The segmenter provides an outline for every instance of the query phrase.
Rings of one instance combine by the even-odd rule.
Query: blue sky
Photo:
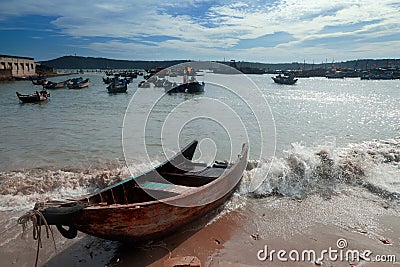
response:
[[[46,60],[65,55],[74,55],[136,60],[167,60],[172,59],[217,60],[229,59],[263,62],[288,62],[305,60],[308,62],[337,61],[361,58],[400,58],[400,0],[350,0],[344,1],[322,0],[258,0],[242,1],[224,0],[220,1],[202,0],[112,0],[61,1],[57,0],[24,0],[12,1],[0,0],[0,31],[2,42],[0,49],[0,54],[8,54],[33,57],[37,60]]]

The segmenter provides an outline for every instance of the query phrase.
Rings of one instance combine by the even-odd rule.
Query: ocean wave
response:
[[[125,168],[118,166],[110,166],[106,169],[97,169],[93,168],[84,170],[74,169],[36,169],[20,170],[9,172],[0,172],[0,199],[1,203],[0,210],[19,210],[28,208],[32,208],[33,204],[38,201],[43,201],[51,199],[61,199],[70,198],[93,192],[129,177],[129,171]]]
[[[386,199],[400,200],[400,138],[385,140],[373,140],[341,147],[329,146],[308,146],[298,143],[294,143],[284,156],[261,160],[249,160],[242,182],[239,187],[238,192],[242,197],[260,198],[275,195],[301,199],[313,194],[318,194],[327,198],[340,192],[343,186],[361,186]],[[137,164],[128,168],[120,163],[111,163],[102,168],[76,169],[71,168],[55,169],[30,169],[7,172],[0,172],[0,211],[29,209],[33,207],[34,203],[51,199],[67,199],[94,192],[131,176],[140,174],[159,163],[149,164]]]
[[[256,198],[274,195],[280,195],[300,199],[312,194],[319,194],[326,197],[339,192],[344,185],[351,185],[362,186],[384,198],[400,200],[400,137],[395,139],[366,141],[356,144],[350,144],[345,147],[323,146],[307,146],[298,143],[292,144],[290,150],[285,152],[286,156],[259,161],[250,161],[240,188],[240,192]]]

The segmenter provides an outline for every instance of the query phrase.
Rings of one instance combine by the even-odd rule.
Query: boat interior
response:
[[[92,205],[123,205],[146,202],[150,201],[163,199],[180,195],[194,189],[207,184],[219,178],[225,171],[232,166],[225,162],[215,162],[210,166],[204,163],[196,163],[191,161],[193,157],[198,141],[194,141],[186,147],[169,161],[166,162],[155,169],[136,177],[132,177],[125,180],[110,187],[106,188],[99,192],[81,199],[82,202],[88,202]]]

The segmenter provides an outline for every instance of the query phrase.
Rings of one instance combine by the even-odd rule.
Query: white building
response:
[[[31,76],[35,75],[36,70],[35,69],[36,67],[34,62],[34,58],[24,57],[5,55],[0,55],[0,74],[4,75],[8,75],[7,76],[11,74],[12,77],[24,77]]]

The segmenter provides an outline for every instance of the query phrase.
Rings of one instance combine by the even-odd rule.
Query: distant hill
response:
[[[42,61],[41,64],[58,69],[147,69],[156,67],[163,68],[178,64],[189,61],[185,60],[159,61],[139,61],[119,60],[103,58],[86,57],[76,56],[65,56],[55,59],[46,61]]]
[[[218,62],[224,64],[229,65],[243,71],[250,68],[250,73],[255,70],[275,71],[276,70],[308,70],[320,68],[321,69],[342,68],[359,69],[363,70],[367,69],[391,67],[400,67],[400,59],[360,59],[341,62],[326,62],[313,64],[300,62],[284,63],[267,63],[236,61]],[[157,67],[160,68],[164,68],[190,61],[188,60],[154,61],[141,61],[119,60],[103,58],[72,56],[64,56],[52,60],[40,62],[44,65],[58,69],[148,69]]]

